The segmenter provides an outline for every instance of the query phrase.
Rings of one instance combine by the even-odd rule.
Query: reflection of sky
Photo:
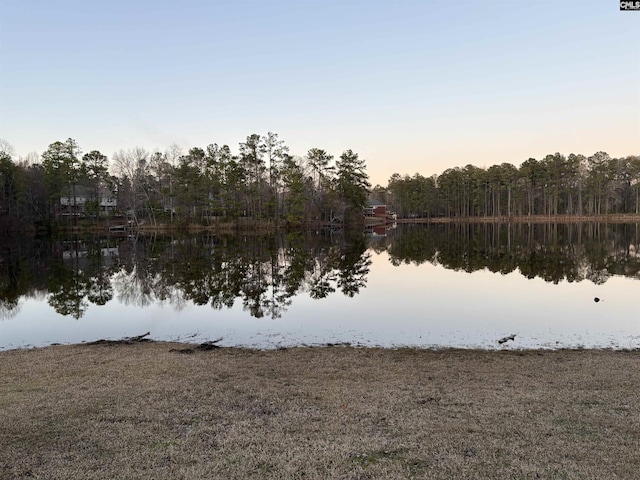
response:
[[[240,298],[232,309],[215,310],[208,306],[194,306],[188,303],[179,310],[168,304],[143,307],[124,305],[114,298],[103,307],[90,305],[85,315],[78,320],[58,315],[45,301],[23,300],[18,315],[0,321],[0,349],[55,343],[75,343],[103,338],[119,338],[151,332],[151,339],[199,341],[224,337],[223,345],[266,347],[345,342],[365,345],[398,346],[402,345],[498,348],[497,339],[513,333],[517,334],[516,341],[501,348],[559,347],[640,347],[640,283],[636,280],[614,276],[601,286],[589,282],[552,284],[539,279],[528,279],[515,272],[505,275],[482,271],[472,273],[458,272],[429,264],[392,266],[386,253],[374,254],[366,288],[352,299],[337,292],[322,300],[311,299],[306,292],[296,297],[280,319],[255,319],[243,311]],[[594,296],[603,299],[598,303],[594,302]]]

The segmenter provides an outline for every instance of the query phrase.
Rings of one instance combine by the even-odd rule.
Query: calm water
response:
[[[153,339],[198,342],[222,338],[221,345],[266,348],[333,343],[391,347],[399,346],[485,348],[640,348],[640,225],[412,225],[354,234],[339,232],[313,232],[305,236],[278,237],[201,235],[195,236],[80,237],[55,239],[1,239],[0,250],[0,349],[120,338],[150,332]],[[515,340],[500,344],[497,339],[516,333]]]

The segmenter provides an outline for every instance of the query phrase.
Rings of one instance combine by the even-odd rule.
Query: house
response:
[[[80,185],[76,185],[71,187],[69,191],[63,193],[60,198],[60,214],[63,216],[83,216],[87,214],[95,214],[96,212],[101,215],[105,215],[111,212],[115,211],[117,202],[116,196],[110,191],[106,189],[99,189],[97,197],[95,189]]]
[[[364,210],[364,215],[367,217],[380,217],[387,218],[387,205],[377,200],[369,200]]]

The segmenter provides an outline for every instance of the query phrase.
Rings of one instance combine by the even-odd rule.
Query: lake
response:
[[[122,236],[0,239],[0,350],[128,337],[150,332],[151,339],[202,342],[222,338],[220,345],[270,349],[303,345],[347,344],[361,346],[441,348],[446,347],[496,349],[563,348],[640,348],[640,225],[584,223],[580,224],[463,224],[379,226],[363,232],[317,231],[285,236],[234,235],[126,235]],[[514,340],[497,341],[515,334]]]

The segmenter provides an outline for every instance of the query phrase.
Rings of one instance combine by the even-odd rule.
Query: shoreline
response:
[[[0,478],[87,478],[513,478],[633,478],[639,469],[640,427],[639,369],[640,351],[584,350],[440,350],[333,347],[300,347],[277,350],[252,350],[227,347],[196,349],[193,344],[143,341],[122,344],[108,343],[66,345],[0,351],[0,435],[6,448],[0,449]]]
[[[533,215],[474,217],[440,217],[405,219],[398,219],[396,223],[451,223],[460,224],[471,223],[526,224],[548,224],[587,223],[640,223],[640,214],[608,214],[606,215]]]
[[[178,339],[159,339],[147,338],[151,333],[147,333],[138,336],[118,338],[104,338],[65,343],[61,342],[55,342],[37,345],[30,344],[0,348],[0,354],[13,351],[26,351],[44,349],[55,347],[75,347],[105,345],[112,347],[139,344],[150,344],[174,346],[181,345],[185,348],[211,350],[218,349],[244,351],[248,353],[269,352],[285,350],[339,348],[365,349],[387,351],[408,350],[430,352],[461,352],[492,353],[509,352],[518,353],[577,352],[640,352],[640,346],[629,346],[611,345],[605,346],[565,345],[558,343],[553,346],[535,346],[517,345],[512,343],[513,339],[509,336],[496,340],[494,345],[483,347],[475,345],[470,346],[458,345],[435,345],[395,344],[390,346],[347,341],[341,342],[304,343],[289,345],[272,345],[268,346],[246,345],[230,345],[218,344],[224,339],[190,341]]]
[[[427,346],[405,345],[386,346],[382,345],[368,345],[360,343],[340,342],[335,343],[331,342],[293,345],[276,345],[267,347],[232,345],[210,345],[216,342],[191,342],[179,340],[167,340],[145,339],[141,342],[128,342],[124,340],[108,339],[101,339],[97,340],[65,343],[56,342],[40,345],[32,345],[12,346],[0,349],[0,355],[14,351],[31,351],[50,348],[91,346],[98,345],[106,345],[114,347],[121,345],[130,345],[134,343],[146,343],[160,345],[167,345],[174,349],[176,345],[181,345],[183,349],[200,350],[211,350],[215,349],[230,350],[249,353],[272,352],[288,350],[307,349],[345,348],[369,350],[392,351],[406,350],[410,351],[439,353],[446,352],[489,353],[520,353],[525,354],[534,353],[571,352],[590,352],[633,353],[640,352],[640,346],[578,346],[567,346],[563,345],[546,347],[540,346],[530,347],[496,346],[489,348],[485,348],[477,346],[445,346],[431,345]]]
[[[316,222],[306,225],[302,228],[288,229],[283,225],[270,221],[241,219],[233,221],[222,221],[207,225],[192,224],[186,225],[172,225],[165,223],[159,223],[155,225],[141,225],[129,227],[121,230],[109,230],[115,223],[111,221],[81,225],[58,225],[47,233],[98,234],[107,234],[117,236],[126,233],[148,233],[152,234],[163,233],[200,233],[207,232],[223,234],[263,234],[305,232],[336,226],[328,222]],[[402,224],[549,224],[594,223],[617,224],[627,223],[634,224],[640,223],[640,214],[607,214],[605,215],[533,215],[470,217],[436,217],[402,218],[393,220],[377,217],[366,217],[361,224],[338,224],[342,228],[363,227],[397,223]],[[10,235],[20,234],[33,235],[45,232],[29,227],[23,229],[3,231],[3,234]]]

